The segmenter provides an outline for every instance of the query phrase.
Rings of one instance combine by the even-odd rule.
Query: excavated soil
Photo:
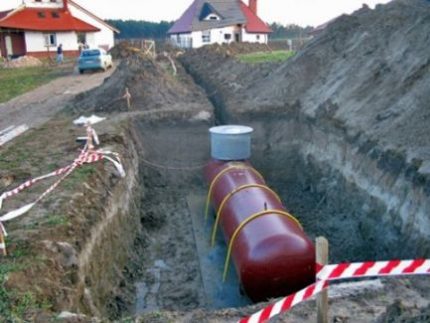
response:
[[[214,303],[214,288],[223,288],[215,268],[208,268],[202,253],[202,230],[196,224],[201,211],[193,206],[203,203],[207,189],[201,171],[209,156],[208,128],[215,124],[240,123],[254,127],[251,163],[265,176],[269,185],[279,193],[285,205],[301,222],[311,239],[324,234],[330,241],[330,260],[334,262],[429,257],[430,208],[429,85],[430,4],[423,0],[397,0],[373,10],[364,7],[353,15],[340,17],[288,62],[250,65],[237,61],[236,54],[263,49],[255,46],[211,46],[181,54],[173,67],[165,56],[154,59],[124,45],[115,50],[121,60],[116,70],[100,87],[79,95],[57,119],[20,138],[19,147],[10,145],[1,153],[0,163],[21,156],[37,141],[40,147],[25,166],[7,164],[13,178],[5,188],[11,188],[29,176],[42,173],[70,161],[80,146],[69,139],[81,133],[69,124],[78,115],[96,113],[109,119],[96,127],[103,145],[121,153],[128,173],[122,181],[109,166],[98,165],[63,187],[28,216],[9,225],[11,258],[6,260],[9,265],[22,264],[2,278],[0,296],[13,306],[4,320],[12,320],[19,316],[30,321],[47,321],[61,313],[65,321],[118,320],[144,322],[233,322],[262,308],[265,304],[246,305],[222,296],[228,303]],[[330,320],[334,322],[430,322],[429,277],[415,277],[408,279],[375,279],[363,282],[347,282],[330,286]],[[309,301],[276,318],[272,322],[312,322],[316,320],[315,301]],[[8,205],[12,208],[37,195],[36,191]],[[34,299],[32,306],[22,311],[23,299]],[[130,108],[123,96],[127,87],[132,96]],[[9,290],[6,298],[3,286]]]

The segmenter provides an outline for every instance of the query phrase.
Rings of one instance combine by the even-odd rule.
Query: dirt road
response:
[[[5,103],[0,104],[0,130],[4,129],[12,125],[27,124],[30,128],[39,126],[51,118],[56,113],[65,107],[69,101],[75,97],[79,93],[87,91],[100,85],[104,80],[112,74],[115,69],[115,67],[104,73],[99,72],[95,73],[80,75],[76,72],[72,72],[68,75],[54,80],[32,91],[11,100]]]

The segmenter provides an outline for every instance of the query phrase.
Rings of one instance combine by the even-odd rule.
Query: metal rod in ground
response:
[[[328,289],[324,289],[317,297],[317,323],[328,323]],[[328,265],[328,260],[329,244],[327,239],[323,237],[318,237],[316,240],[316,263],[322,265]]]

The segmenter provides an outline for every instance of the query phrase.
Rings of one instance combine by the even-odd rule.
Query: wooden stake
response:
[[[129,91],[128,87],[125,88],[125,93],[123,97],[124,98],[126,99],[127,103],[128,110],[132,109],[131,108],[131,95]]]
[[[89,123],[88,121],[86,125],[87,139],[87,146],[88,150],[93,151],[95,147],[94,148],[93,138],[93,134],[90,121]]]
[[[0,229],[0,244],[2,247],[0,249],[0,255],[2,254],[3,256],[7,256],[7,252],[5,242],[4,236],[1,228]]]
[[[167,52],[164,52],[163,55],[168,58],[168,59],[171,64],[173,71],[173,75],[176,76],[177,74],[177,69],[173,59],[170,56]]]
[[[328,292],[325,288],[317,297],[317,323],[328,323]],[[328,265],[328,260],[329,244],[327,239],[323,237],[318,237],[316,240],[316,263],[323,265]]]

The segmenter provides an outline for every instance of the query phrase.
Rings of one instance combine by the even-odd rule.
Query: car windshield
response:
[[[101,54],[100,50],[96,50],[98,49],[94,50],[87,50],[82,52],[81,56],[85,57],[96,56],[100,56]]]

